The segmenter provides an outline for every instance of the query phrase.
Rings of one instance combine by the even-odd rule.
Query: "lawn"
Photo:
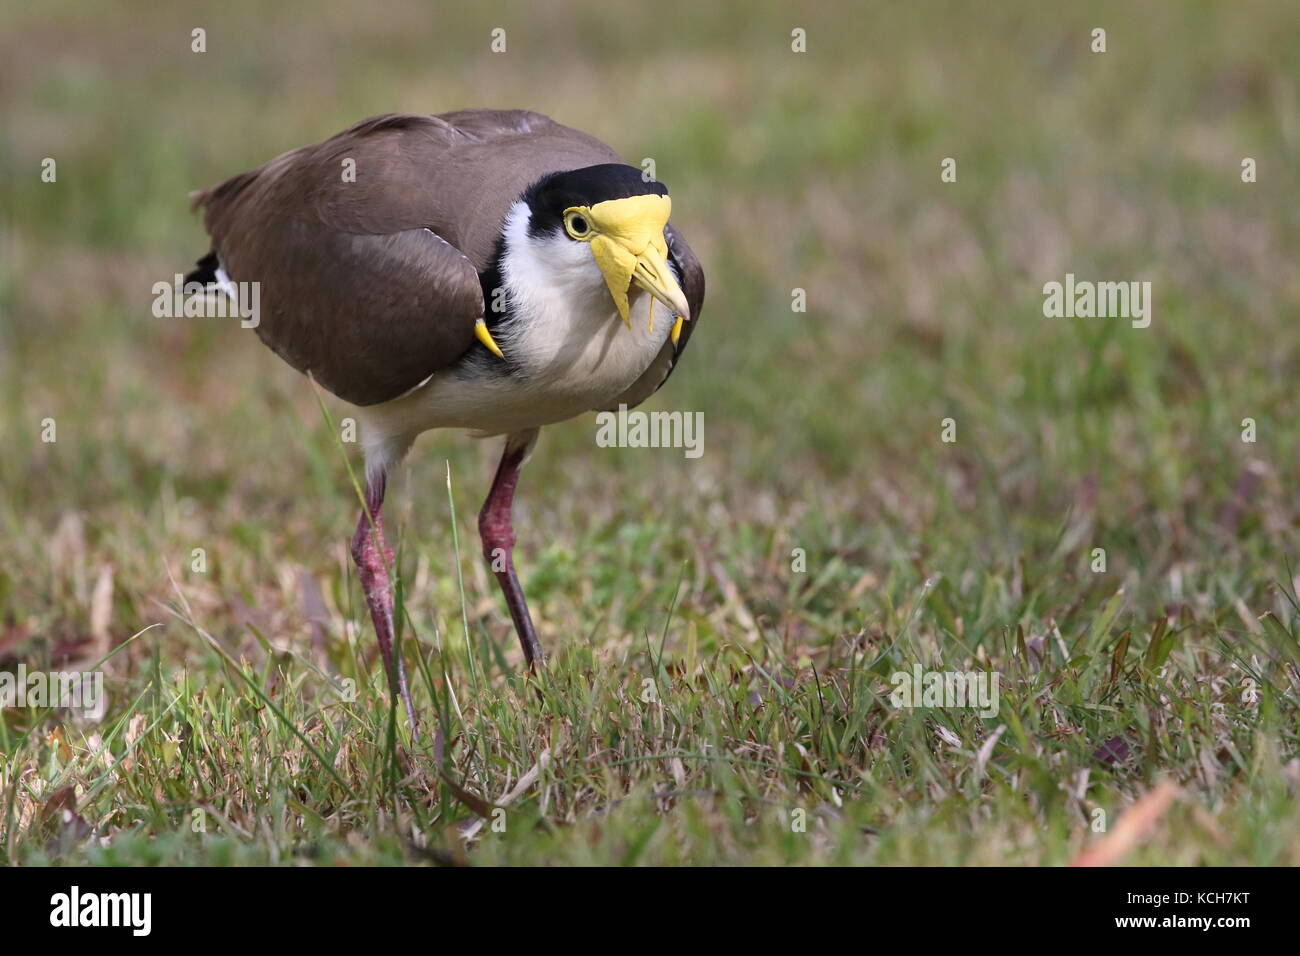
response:
[[[109,702],[102,718],[26,705],[0,709],[0,858],[12,864],[1066,864],[1299,864],[1300,580],[1300,166],[1300,6],[1293,3],[1013,4],[469,4],[104,4],[0,2],[0,672],[101,670]],[[151,291],[208,250],[186,194],[376,113],[527,106],[600,136],[636,165],[650,157],[709,279],[700,329],[652,410],[704,412],[704,451],[599,447],[594,415],[544,430],[516,497],[517,560],[550,665],[531,679],[477,538],[476,520],[500,441],[425,434],[389,489],[388,530],[398,558],[401,641],[424,731],[414,740],[391,701],[347,545],[358,511],[359,446],[340,440],[344,410],[230,320],[155,318]],[[1151,282],[1151,319],[1046,317],[1043,286],[1066,279]],[[996,713],[957,706],[896,707],[894,673],[997,674]]]

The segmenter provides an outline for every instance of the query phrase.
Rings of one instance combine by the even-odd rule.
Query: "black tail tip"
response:
[[[197,267],[185,276],[185,283],[197,282],[205,285],[218,282],[216,272],[220,265],[215,251],[211,251],[195,263]]]

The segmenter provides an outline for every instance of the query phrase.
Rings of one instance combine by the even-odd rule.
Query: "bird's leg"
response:
[[[418,724],[411,698],[403,661],[400,656],[394,656],[394,638],[393,595],[387,570],[393,560],[392,552],[384,540],[381,517],[386,485],[386,473],[380,471],[367,477],[365,492],[365,505],[352,541],[351,550],[376,632],[391,692],[403,700],[413,738],[417,734]]]
[[[512,503],[522,464],[537,436],[537,429],[508,435],[504,452],[487,498],[479,515],[479,526],[484,556],[495,575],[504,595],[529,668],[533,670],[544,663],[544,656],[531,619],[524,594],[517,577],[512,558],[515,537],[511,519]]]

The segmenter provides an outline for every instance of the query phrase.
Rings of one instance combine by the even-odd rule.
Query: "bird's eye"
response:
[[[567,233],[574,239],[585,239],[590,237],[591,231],[590,225],[586,217],[580,213],[575,211],[566,212],[564,221]]]

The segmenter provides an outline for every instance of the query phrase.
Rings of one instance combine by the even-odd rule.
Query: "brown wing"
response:
[[[621,403],[633,408],[645,401],[667,381],[700,320],[705,290],[705,281],[702,266],[679,232],[670,223],[665,230],[670,259],[680,278],[680,283],[691,312],[691,320],[684,323],[677,343],[668,342],[651,365],[631,387],[611,403],[611,409],[617,409]]]
[[[364,406],[393,399],[456,360],[473,345],[473,326],[485,309],[478,273],[488,265],[507,210],[526,187],[549,172],[622,160],[600,141],[529,111],[472,110],[438,116],[388,115],[366,120],[320,144],[289,152],[259,168],[195,195],[220,264],[233,282],[259,282],[259,337],[282,358],[349,402]]]

